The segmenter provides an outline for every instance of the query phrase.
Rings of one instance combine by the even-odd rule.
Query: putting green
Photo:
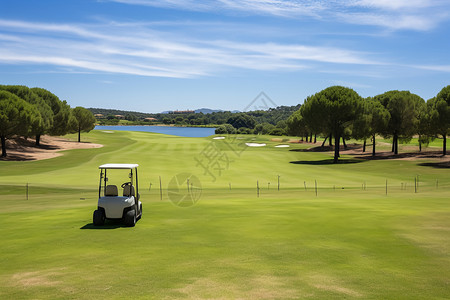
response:
[[[67,151],[64,156],[48,160],[29,162],[0,162],[0,217],[2,221],[0,251],[0,299],[48,298],[75,299],[110,298],[188,298],[192,299],[231,298],[259,299],[288,298],[449,298],[450,248],[450,173],[428,161],[391,160],[363,161],[342,155],[343,163],[336,165],[330,163],[331,154],[306,151],[307,145],[291,144],[289,148],[275,148],[280,142],[272,142],[269,136],[235,138],[231,135],[219,141],[208,138],[182,138],[150,133],[128,132],[106,133],[95,131],[85,135],[84,140],[104,144],[104,148]],[[144,215],[134,228],[125,228],[119,223],[110,222],[101,229],[92,227],[92,214],[96,204],[99,165],[105,163],[138,163]],[[167,188],[170,180],[179,173],[191,174],[200,180],[201,195],[195,205],[181,208],[171,202]],[[266,143],[267,147],[240,147],[248,143]],[[163,193],[160,199],[159,176],[162,180]],[[183,182],[178,193],[187,193]],[[413,182],[419,178],[417,194]]]

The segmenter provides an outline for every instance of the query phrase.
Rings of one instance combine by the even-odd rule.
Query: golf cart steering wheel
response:
[[[132,183],[130,182],[126,182],[122,184],[121,187],[122,188],[123,188],[128,185],[130,185],[131,187]]]

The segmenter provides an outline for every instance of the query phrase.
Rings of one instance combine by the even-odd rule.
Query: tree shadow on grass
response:
[[[126,227],[123,223],[119,221],[109,220],[105,220],[105,224],[101,226],[96,226],[92,223],[89,223],[81,227],[80,229],[92,229],[96,230],[115,229],[125,227]]]
[[[441,169],[449,169],[450,167],[450,161],[445,161],[447,162],[435,162],[421,163],[417,165],[423,166],[436,168]]]
[[[324,145],[323,147],[319,145],[305,149],[291,149],[288,151],[297,152],[333,152],[334,150],[334,146]],[[354,144],[348,144],[346,148],[341,143],[340,147],[340,151],[345,155],[345,151],[355,151],[361,149],[362,149],[362,145]]]
[[[444,169],[450,169],[450,161],[444,156],[440,150],[432,150],[417,152],[405,152],[397,154],[393,154],[391,151],[377,152],[373,157],[369,147],[368,152],[361,152],[358,150],[362,150],[362,146],[357,144],[349,144],[345,150],[342,145],[340,149],[341,154],[345,154],[353,156],[353,159],[340,160],[335,164],[349,164],[358,163],[366,161],[389,160],[401,160],[399,159],[408,160],[427,159],[440,160],[435,162],[426,162],[417,164],[420,166]],[[297,152],[333,152],[335,147],[325,146],[323,147],[319,146],[306,149],[291,149],[288,151]],[[325,165],[334,164],[333,159],[325,159],[327,160],[313,161],[291,161],[292,164],[317,165]]]
[[[306,160],[300,161],[291,161],[290,163],[294,164],[313,165],[330,165],[337,164],[335,165],[342,164],[352,164],[365,162],[364,160],[358,159],[340,159],[335,163],[333,159],[324,159],[326,160],[310,161]]]
[[[0,157],[0,161],[29,161],[34,160],[36,159],[28,156],[29,155],[23,154],[14,154],[8,153],[8,148],[7,150],[7,156],[5,157]]]
[[[334,147],[324,146],[325,147],[315,146],[317,147],[305,148],[295,149],[291,149],[288,151],[297,152],[329,152],[334,151]]]
[[[412,152],[406,152],[397,154],[393,154],[390,150],[386,152],[377,152],[375,156],[371,156],[373,155],[369,152],[357,154],[361,159],[370,160],[383,160],[404,159],[416,159],[437,158],[441,158],[442,154],[438,151],[434,151]]]

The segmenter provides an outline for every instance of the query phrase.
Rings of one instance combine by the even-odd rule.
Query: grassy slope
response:
[[[113,134],[93,132],[84,138],[106,145],[100,149],[68,151],[64,157],[36,162],[1,162],[0,167],[1,210],[0,245],[0,298],[94,298],[108,296],[112,298],[240,298],[426,298],[450,298],[448,275],[450,271],[449,246],[450,207],[448,203],[450,175],[447,170],[420,166],[414,161],[372,161],[335,165],[326,163],[331,154],[290,151],[307,147],[293,144],[291,148],[274,148],[268,137],[259,137],[257,141],[269,143],[265,148],[248,148],[238,156],[229,150],[225,152],[232,161],[215,182],[196,165],[194,158],[205,159],[199,154],[211,143],[211,139],[178,138],[156,134],[117,132]],[[144,216],[132,230],[111,222],[103,229],[92,229],[91,216],[96,204],[97,166],[107,162],[136,162],[140,164],[141,192],[144,205]],[[199,177],[203,187],[202,197],[195,206],[188,208],[175,207],[164,192],[163,201],[159,201],[158,176],[162,176],[164,189],[172,176],[182,172],[189,172]],[[421,186],[418,194],[413,192],[413,178],[420,173]],[[25,200],[25,182],[30,182],[30,200]],[[320,184],[318,198],[312,188],[315,179]],[[260,198],[256,198],[256,179],[262,187]],[[277,174],[281,176],[281,191],[276,191]],[[390,195],[385,195],[384,183],[388,178]],[[216,141],[216,145],[225,151],[224,141]],[[408,190],[400,190],[402,183],[408,183]],[[366,181],[367,191],[361,191],[361,184]],[[435,180],[439,178],[439,190],[435,188]],[[152,191],[147,190],[151,181]],[[228,190],[231,181],[233,189]]]
[[[64,156],[48,160],[33,162],[2,162],[1,170],[5,170],[0,177],[0,182],[24,185],[28,182],[39,185],[66,185],[96,188],[98,165],[107,162],[135,162],[141,165],[140,172],[142,184],[157,184],[159,175],[166,184],[176,173],[187,172],[198,176],[205,187],[227,188],[230,182],[233,187],[254,187],[258,179],[265,186],[269,181],[273,186],[277,181],[277,176],[280,175],[281,184],[287,187],[304,187],[304,180],[311,187],[316,179],[321,187],[346,186],[361,186],[365,181],[367,186],[383,186],[386,179],[392,180],[392,185],[400,187],[402,182],[414,183],[414,177],[419,174],[424,181],[434,184],[435,180],[441,178],[445,181],[448,172],[431,168],[417,168],[417,162],[397,161],[351,161],[343,154],[343,161],[354,162],[335,165],[330,162],[332,158],[329,153],[318,153],[295,151],[307,148],[307,145],[294,144],[289,148],[273,148],[279,142],[270,142],[270,137],[259,137],[253,142],[265,142],[269,147],[255,148],[243,146],[232,146],[236,153],[229,148],[222,139],[214,142],[226,155],[220,163],[221,172],[213,169],[218,167],[213,165],[210,170],[216,178],[206,174],[195,158],[204,161],[203,152],[211,147],[212,138],[184,138],[141,132],[116,132],[112,134],[95,131],[83,138],[105,144],[104,148],[96,149],[71,150]],[[236,140],[238,144],[248,140]],[[360,173],[362,176],[355,176],[355,172]]]

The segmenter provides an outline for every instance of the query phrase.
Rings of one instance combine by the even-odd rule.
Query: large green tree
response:
[[[422,145],[428,146],[431,141],[435,138],[435,135],[432,128],[431,119],[431,107],[429,102],[430,100],[429,99],[423,107],[421,104],[418,114],[418,123],[417,130],[419,146],[419,152],[423,151],[422,150]]]
[[[336,163],[339,157],[340,139],[343,135],[346,128],[352,125],[352,124],[362,109],[362,98],[352,89],[340,86],[332,86],[317,93],[305,101],[303,115],[308,126],[320,130],[325,133],[331,133],[335,140],[334,162]]]
[[[287,132],[288,134],[294,136],[303,137],[308,134],[307,133],[307,128],[305,120],[302,115],[300,109],[299,110],[295,112],[288,118],[287,123]]]
[[[308,96],[305,100],[303,104],[298,111],[300,114],[304,123],[305,124],[299,124],[306,127],[315,133],[320,133],[325,134],[327,137],[330,133],[326,127],[326,123],[322,121],[328,115],[327,111],[320,109],[325,105],[320,102],[321,99],[317,99],[314,94],[314,96]],[[315,102],[313,106],[311,102]]]
[[[376,156],[376,135],[385,131],[390,118],[390,115],[386,108],[378,101],[377,101],[372,98],[368,98],[364,100],[363,110],[357,117],[353,125],[352,132],[352,136],[357,139],[361,139],[364,141],[363,148],[363,153],[365,150],[366,140],[370,138],[372,139],[372,156]]]
[[[426,104],[422,98],[408,91],[399,91],[395,90],[386,92],[383,94],[373,97],[382,104],[387,109],[390,114],[390,119],[386,130],[383,135],[387,137],[392,137],[393,141],[392,147],[392,151],[394,154],[398,154],[398,143],[399,139],[403,141],[409,141],[414,135],[418,133],[418,126],[421,112]]]
[[[30,89],[26,86],[12,85],[0,85],[0,90],[4,90],[8,91],[12,93],[31,104],[35,106],[39,113],[41,118],[31,129],[31,135],[35,136],[36,144],[38,147],[40,144],[40,137],[48,132],[52,128],[53,122],[53,113],[50,107],[46,101],[45,101]]]
[[[40,117],[39,113],[35,107],[29,103],[8,91],[0,90],[0,137],[2,149],[2,157],[7,157],[6,146],[6,139],[16,136],[28,136],[31,127],[40,121]]]
[[[430,126],[432,131],[437,134],[441,135],[443,139],[443,155],[446,155],[446,145],[447,143],[446,138],[449,133],[450,123],[450,85],[441,90],[435,98],[429,100],[428,102],[430,118]]]
[[[72,110],[72,114],[76,121],[75,127],[77,132],[78,132],[78,142],[82,141],[81,140],[81,132],[88,132],[92,130],[95,126],[96,119],[95,118],[91,111],[85,108],[81,107],[76,107]]]
[[[308,136],[310,136],[310,143],[312,140],[313,131],[307,126],[305,119],[302,114],[302,110],[300,107],[300,109],[296,111],[290,116],[286,122],[287,127],[286,129],[286,133],[290,135],[295,136],[301,137],[302,142],[304,137],[306,137],[306,141],[308,141]]]
[[[51,135],[64,135],[71,131],[74,126],[75,120],[71,113],[71,109],[66,101],[62,101],[55,95],[47,90],[40,88],[32,88],[31,91],[35,93],[45,101],[50,107],[53,113],[53,123],[51,127],[48,132]]]

